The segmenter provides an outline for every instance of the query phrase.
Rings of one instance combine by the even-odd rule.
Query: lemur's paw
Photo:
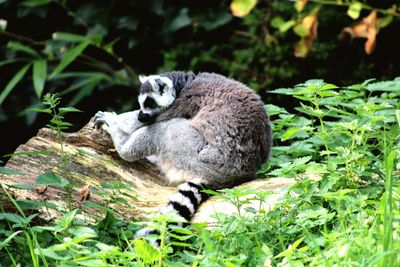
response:
[[[106,113],[102,111],[98,111],[93,118],[94,127],[98,129],[99,128],[104,124],[106,124],[105,118],[105,114],[103,113]]]
[[[101,128],[106,131],[108,132],[108,130],[112,123],[115,121],[116,113],[112,112],[108,112],[98,111],[95,115],[93,119],[94,125],[94,127],[98,129]]]

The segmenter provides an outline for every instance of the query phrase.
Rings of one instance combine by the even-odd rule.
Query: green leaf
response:
[[[68,230],[68,232],[74,236],[73,241],[73,242],[77,244],[82,242],[88,239],[92,238],[97,237],[97,235],[95,231],[91,228],[82,226],[78,226]]]
[[[378,22],[379,28],[380,29],[381,29],[388,26],[393,20],[393,16],[391,15],[389,15],[382,18],[379,18]]]
[[[243,17],[247,16],[250,12],[255,6],[257,4],[257,0],[233,0],[230,6],[231,11],[233,15],[239,17]]]
[[[38,155],[42,154],[45,155],[49,155],[52,153],[49,151],[29,151],[27,152],[16,152],[9,154],[4,155],[4,157],[8,157],[23,156]]]
[[[29,68],[31,64],[29,63],[21,68],[8,83],[1,93],[0,96],[0,107],[4,101],[9,94],[13,89],[20,81],[22,79]]]
[[[14,185],[9,185],[9,188],[14,188],[24,190],[33,190],[33,186],[29,184],[12,184]]]
[[[73,106],[80,102],[84,97],[91,95],[92,92],[95,87],[103,80],[103,76],[96,76],[98,77],[93,77],[86,80],[85,79],[86,84],[80,88],[79,92],[74,96],[74,98],[67,104]]]
[[[79,263],[79,266],[91,267],[95,267],[108,266],[103,260],[99,259],[82,260],[81,261],[80,259],[76,261]]]
[[[118,37],[116,38],[112,41],[104,45],[103,48],[104,50],[111,54],[114,54],[114,52],[113,48],[115,43],[119,41],[122,37]]]
[[[179,13],[171,22],[168,27],[169,30],[172,31],[176,31],[191,24],[191,20],[188,14],[188,8],[182,8]]]
[[[68,42],[81,42],[88,41],[89,39],[89,38],[85,36],[72,33],[62,32],[56,32],[54,33],[53,33],[52,37],[54,40],[58,40]]]
[[[159,253],[156,249],[153,248],[150,244],[145,241],[141,239],[135,239],[133,242],[134,248],[136,253],[143,259],[144,263],[150,264],[154,262],[158,259]]]
[[[26,219],[19,215],[11,213],[0,213],[0,220],[7,220],[7,221],[22,225],[24,225],[27,221]]]
[[[59,113],[61,114],[75,112],[82,112],[82,111],[76,108],[72,107],[62,107],[64,108],[59,108]]]
[[[293,30],[298,36],[303,37],[308,37],[306,36],[310,35],[310,31],[305,27],[303,25],[297,24],[293,29]]]
[[[26,109],[29,111],[42,113],[46,113],[50,114],[53,112],[49,109],[33,108],[28,108],[30,109]]]
[[[5,65],[21,61],[24,61],[21,59],[7,59],[9,60],[5,60],[0,62],[0,67],[1,67]]]
[[[288,21],[287,21],[280,25],[279,30],[280,33],[284,33],[294,26],[295,24],[296,26],[296,21],[294,20],[290,20]]]
[[[44,87],[45,82],[47,73],[47,64],[46,60],[37,60],[33,62],[33,82],[34,88],[36,95],[40,98],[42,94]]]
[[[284,108],[271,104],[267,104],[266,106],[265,104],[265,109],[266,109],[269,115],[270,116],[282,114],[289,114]]]
[[[35,7],[43,5],[45,5],[51,2],[51,0],[26,0],[21,3],[25,6],[31,7]]]
[[[55,174],[50,172],[46,172],[38,176],[36,180],[35,185],[51,185],[55,186],[64,187],[68,185],[69,183],[69,181]]]
[[[50,76],[49,79],[51,79],[55,76],[59,74],[70,64],[81,54],[90,43],[88,40],[81,43],[75,47],[67,51],[64,55],[61,61],[57,67],[54,70]]]
[[[45,203],[43,202],[31,200],[18,200],[16,201],[21,208],[25,210],[26,209],[38,209],[43,207],[44,205],[45,207]]]
[[[351,17],[351,18],[355,20],[356,19],[360,16],[360,13],[363,7],[362,3],[358,2],[359,1],[355,1],[351,3],[347,11],[347,15]]]
[[[19,171],[12,169],[0,166],[0,174],[11,175],[26,175],[26,174],[20,171]]]
[[[22,44],[18,42],[13,41],[9,41],[11,42],[8,42],[7,47],[8,48],[15,51],[20,51],[34,56],[39,58],[40,56],[35,50],[28,46]]]
[[[49,123],[56,125],[56,126],[67,127],[73,126],[74,125],[68,122],[65,122],[57,119],[53,119],[49,121],[51,122]]]
[[[275,28],[279,29],[285,22],[283,18],[278,16],[279,17],[274,17],[271,21],[271,25],[274,29]]]
[[[63,216],[61,219],[56,222],[56,224],[64,229],[65,229],[71,224],[75,217],[78,211],[78,209],[76,209],[64,215]]]
[[[308,132],[312,132],[314,128],[309,126],[304,126],[300,128],[294,127],[289,128],[281,137],[281,140],[282,142],[287,140],[290,139],[297,137],[305,138],[309,136],[308,135],[304,133]]]
[[[98,209],[105,212],[115,212],[112,209],[108,208],[94,202],[88,201],[84,203],[83,206],[86,207],[97,209]]]
[[[100,75],[107,76],[103,74],[105,73],[98,72],[92,71],[94,72],[65,72],[57,75],[52,79],[58,79],[75,78],[89,78],[93,76],[98,76]]]
[[[23,231],[21,230],[14,232],[4,240],[0,243],[0,251],[17,235]]]

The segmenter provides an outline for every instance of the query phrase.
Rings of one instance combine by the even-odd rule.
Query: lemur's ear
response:
[[[139,79],[142,84],[146,82],[149,78],[148,76],[139,75]]]

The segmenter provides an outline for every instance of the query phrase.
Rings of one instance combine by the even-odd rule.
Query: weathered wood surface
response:
[[[23,199],[45,201],[57,204],[57,209],[49,209],[43,208],[39,210],[42,219],[49,220],[58,218],[61,214],[60,210],[67,209],[69,203],[82,210],[82,218],[91,220],[103,216],[102,212],[97,209],[88,207],[84,204],[89,201],[103,205],[112,197],[120,197],[127,200],[128,205],[122,203],[109,205],[125,219],[140,218],[157,211],[159,207],[167,202],[168,196],[174,192],[175,188],[168,186],[164,181],[156,166],[145,160],[134,162],[127,162],[119,158],[113,147],[112,143],[107,134],[99,130],[94,130],[92,122],[75,133],[64,134],[62,153],[60,144],[51,130],[46,128],[41,129],[36,136],[32,138],[25,144],[20,145],[16,151],[17,155],[9,160],[6,167],[23,172],[25,175],[8,175],[0,174],[0,183],[6,185],[25,184],[34,185],[37,176],[45,172],[52,172],[75,184],[70,195],[61,188],[53,186],[41,187],[35,187],[31,190],[24,190],[12,188],[7,189],[16,199]],[[277,194],[271,196],[262,208],[269,209],[282,193],[282,189],[292,184],[294,179],[275,178],[266,180],[257,180],[241,185],[262,190],[276,190]],[[236,212],[236,208],[228,202],[212,198],[202,205],[194,221],[207,221],[213,224],[216,220],[210,216],[216,212]],[[132,190],[122,190],[118,191],[106,189],[107,195],[98,194],[95,190],[103,190],[101,183],[108,182],[119,181],[130,186]],[[4,197],[1,204],[7,210],[13,210],[13,205]],[[40,152],[46,153],[24,154],[20,152]],[[90,191],[89,199],[84,193]],[[137,197],[133,198],[128,197],[122,193]],[[260,208],[258,203],[254,203],[255,208]]]

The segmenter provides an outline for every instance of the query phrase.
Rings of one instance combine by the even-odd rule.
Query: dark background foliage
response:
[[[371,78],[382,80],[395,78],[400,72],[400,55],[398,51],[400,41],[397,37],[400,25],[397,19],[379,31],[376,50],[370,56],[364,53],[364,39],[339,40],[338,36],[342,29],[355,22],[345,14],[348,7],[322,6],[318,16],[318,36],[306,58],[295,58],[293,48],[299,37],[291,31],[281,33],[270,24],[278,16],[288,20],[296,14],[293,3],[288,1],[260,1],[247,17],[241,18],[233,17],[229,9],[230,1],[173,1],[167,0],[131,1],[92,1],[36,0],[14,1],[0,0],[0,19],[7,21],[6,31],[0,31],[0,93],[19,70],[30,60],[25,52],[11,47],[9,42],[18,42],[36,51],[42,59],[46,60],[48,73],[54,71],[65,51],[73,48],[76,43],[54,38],[54,32],[69,32],[90,38],[91,44],[57,76],[47,78],[43,92],[59,92],[62,97],[63,105],[72,105],[84,111],[66,118],[75,125],[75,130],[85,124],[96,111],[108,109],[122,112],[137,108],[138,74],[147,74],[175,70],[207,71],[220,73],[246,83],[260,94],[265,102],[277,104],[290,110],[292,103],[282,96],[267,94],[270,89],[292,86],[305,80],[317,78],[340,85],[347,85]],[[40,105],[40,99],[33,89],[31,69],[26,74],[0,106],[0,127],[2,139],[0,143],[0,155],[11,153],[17,146],[36,134],[37,130],[46,124],[47,116],[25,111],[29,107]],[[371,6],[386,9],[397,1],[367,1]],[[363,10],[360,17],[368,16],[368,11]],[[84,76],[85,71],[96,74]],[[100,75],[98,79],[91,79],[96,75]],[[72,74],[63,76],[62,72]]]

